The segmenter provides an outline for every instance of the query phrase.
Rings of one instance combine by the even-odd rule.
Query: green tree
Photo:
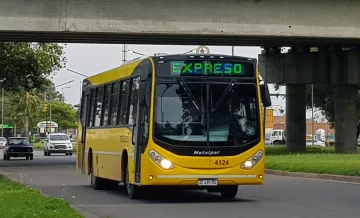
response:
[[[34,89],[28,91],[22,90],[16,93],[13,93],[11,97],[9,95],[8,99],[9,105],[7,117],[11,119],[13,124],[24,127],[24,136],[28,136],[29,130],[33,120],[35,114],[39,113],[40,111],[41,100],[38,94],[38,90]]]
[[[72,106],[61,101],[55,101],[52,101],[52,121],[58,123],[60,129],[64,129],[77,128],[77,124],[78,118],[77,119],[76,111]]]
[[[27,43],[23,42],[19,43],[11,42],[0,42],[0,87],[4,87],[6,91],[12,91],[16,92],[25,91],[30,91],[34,89],[42,90],[51,84],[49,77],[55,72],[61,68],[66,64],[66,59],[64,55],[63,47],[57,44],[51,43]]]
[[[41,121],[49,120],[49,104],[48,107],[48,112],[43,112],[43,103],[49,103],[49,95],[51,94],[54,101],[59,101],[62,99],[62,95],[55,89],[54,84],[50,81],[48,81],[49,86],[46,90],[48,91],[46,95],[46,102],[45,99],[45,92],[40,89],[33,89],[29,91],[25,91],[23,90],[15,92],[16,91],[6,92],[4,103],[4,120],[6,124],[10,124],[15,125],[18,127],[24,127],[24,132],[28,133],[31,128],[36,127],[36,124]],[[26,98],[28,100],[23,100]]]

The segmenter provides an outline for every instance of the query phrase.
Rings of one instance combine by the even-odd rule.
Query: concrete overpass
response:
[[[336,88],[335,102],[337,151],[356,152],[356,126],[357,108],[356,102],[358,86],[360,82],[360,52],[357,47],[360,46],[360,27],[359,18],[360,1],[348,0],[199,0],[156,0],[0,0],[0,41],[36,41],[102,43],[159,44],[253,45],[266,47],[263,54],[259,55],[260,70],[267,82],[287,85],[287,133],[289,145],[295,150],[305,150],[305,83],[335,84]],[[290,54],[281,54],[278,48],[284,46],[293,47]],[[309,47],[320,47],[319,52],[311,53]],[[343,47],[352,48],[343,51]]]
[[[285,0],[184,0],[180,1],[176,0],[104,0],[100,1],[96,0],[0,0],[0,40],[23,40],[44,41],[113,43],[164,44],[195,44],[218,45],[258,45],[287,46],[304,44],[319,45],[329,44],[333,45],[360,44],[360,33],[359,14],[360,2],[351,0],[295,0],[291,1]]]

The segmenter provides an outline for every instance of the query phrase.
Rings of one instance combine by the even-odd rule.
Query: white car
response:
[[[4,137],[0,137],[0,148],[4,148],[5,147],[7,143],[7,139]]]
[[[49,156],[53,153],[63,153],[71,156],[73,153],[73,145],[68,135],[63,133],[50,133],[52,134],[48,134],[45,141],[44,152],[44,156]]]
[[[313,142],[314,140],[314,146],[318,146],[325,147],[326,146],[325,142],[314,139]],[[312,146],[312,140],[311,139],[307,139],[306,142],[306,146]]]

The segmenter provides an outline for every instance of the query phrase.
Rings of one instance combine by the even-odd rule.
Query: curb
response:
[[[270,175],[285,176],[303,178],[320,179],[324,180],[339,181],[344,182],[359,183],[360,185],[360,177],[356,176],[345,176],[326,174],[304,173],[300,172],[291,172],[285,171],[271,170],[267,169],[266,168],[265,173]]]

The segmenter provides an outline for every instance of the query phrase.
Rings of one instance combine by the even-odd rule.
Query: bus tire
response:
[[[235,198],[237,194],[238,190],[238,186],[236,185],[231,185],[222,187],[221,188],[220,192],[223,197],[230,198]]]
[[[125,180],[124,183],[127,194],[130,199],[136,199],[140,198],[140,193],[141,189],[140,187],[133,184],[130,184],[129,179],[129,168],[127,162],[126,165],[124,167]]]
[[[91,186],[92,186],[94,190],[100,190],[104,189],[104,180],[101,178],[94,175],[94,165],[95,164],[91,163]],[[92,163],[92,160],[91,161]]]

